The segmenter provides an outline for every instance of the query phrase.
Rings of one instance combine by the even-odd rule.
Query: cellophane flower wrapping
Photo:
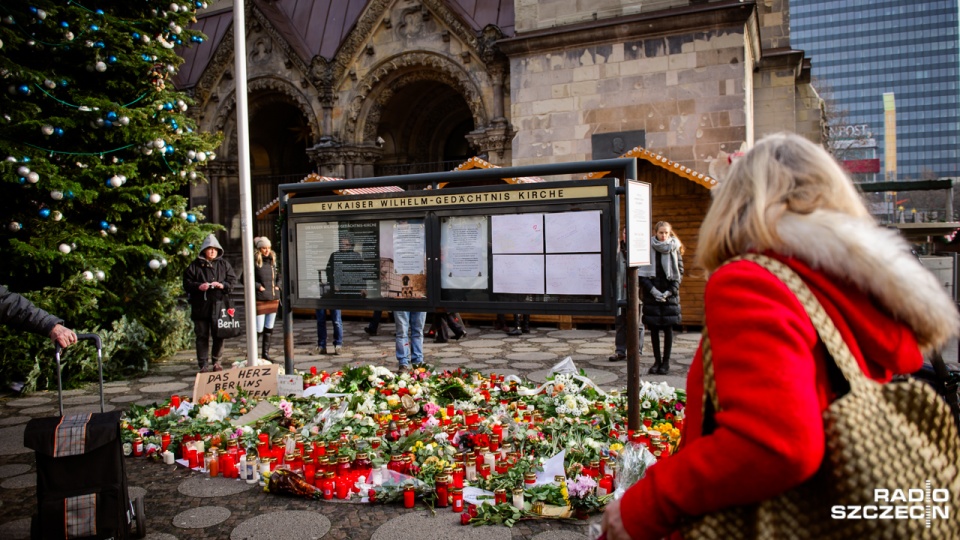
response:
[[[616,486],[614,493],[614,499],[619,500],[627,490],[644,476],[647,468],[656,463],[656,457],[649,451],[645,445],[637,443],[627,443],[619,454],[616,465],[617,469],[615,478]]]

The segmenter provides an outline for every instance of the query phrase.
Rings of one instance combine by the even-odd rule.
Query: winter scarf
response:
[[[679,281],[681,277],[680,275],[678,262],[679,240],[672,237],[665,241],[661,242],[655,236],[651,238],[651,264],[638,268],[638,275],[642,277],[656,277],[656,270],[654,264],[656,260],[656,252],[670,256],[661,258],[661,263],[666,279],[673,281]]]
[[[923,267],[917,258],[911,254],[907,243],[895,230],[882,228],[870,219],[857,219],[845,214],[821,210],[806,215],[787,213],[779,220],[776,231],[782,243],[773,250],[781,254],[798,258],[812,267],[848,281],[870,295],[894,316],[913,330],[924,353],[939,348],[960,331],[960,315],[953,301],[933,274]]]

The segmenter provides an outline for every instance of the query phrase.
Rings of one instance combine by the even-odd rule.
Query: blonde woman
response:
[[[655,362],[647,373],[653,374],[668,374],[673,340],[673,326],[681,324],[681,309],[679,297],[679,287],[684,272],[683,257],[683,246],[669,222],[659,221],[654,228],[655,235],[651,237],[651,265],[639,269],[639,283],[643,293],[642,324],[649,329]],[[663,333],[663,349],[660,348],[660,333]]]
[[[724,408],[712,417],[715,427],[709,435],[702,432],[703,367],[701,350],[697,351],[687,378],[688,404],[681,451],[653,467],[620,500],[606,507],[603,524],[609,540],[661,538],[677,531],[683,520],[733,506],[753,504],[777,496],[810,479],[819,470],[826,451],[822,413],[835,397],[827,377],[827,356],[801,303],[783,282],[753,261],[726,262],[740,254],[763,253],[787,265],[800,276],[828,313],[865,374],[876,381],[889,382],[893,375],[914,372],[922,365],[922,352],[937,348],[956,335],[960,324],[957,309],[936,279],[920,265],[896,232],[879,227],[868,214],[857,192],[843,170],[822,148],[795,134],[770,135],[733,163],[702,224],[698,245],[698,263],[711,273],[705,292],[705,323],[709,331],[715,384]]]
[[[255,241],[256,250],[254,262],[255,288],[257,311],[257,323],[258,341],[262,340],[262,346],[261,355],[265,360],[272,361],[270,354],[270,343],[280,299],[280,275],[277,269],[277,255],[272,249],[272,242],[266,237],[258,237]]]

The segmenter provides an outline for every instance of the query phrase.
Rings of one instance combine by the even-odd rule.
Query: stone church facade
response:
[[[248,0],[246,44],[254,211],[276,197],[276,184],[297,181],[311,171],[327,176],[347,178],[448,170],[476,154],[496,165],[524,165],[614,157],[640,145],[692,170],[705,172],[718,153],[735,151],[769,132],[794,131],[820,143],[823,126],[822,102],[809,84],[809,62],[789,45],[788,0],[651,0]],[[216,2],[198,16],[196,27],[209,37],[202,45],[183,51],[186,61],[174,83],[192,94],[202,130],[223,131],[225,139],[206,181],[191,187],[191,202],[207,206],[207,218],[227,226],[226,251],[240,253],[232,2]],[[274,235],[270,221],[258,224],[257,234]]]

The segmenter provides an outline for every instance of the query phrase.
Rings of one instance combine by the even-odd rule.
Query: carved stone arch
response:
[[[295,107],[300,110],[310,127],[311,139],[314,144],[318,141],[321,133],[317,116],[311,107],[309,99],[288,81],[271,77],[261,77],[248,82],[248,94],[253,95],[257,93],[266,91],[278,93],[288,98]],[[232,133],[227,133],[225,127],[229,126],[231,131],[235,128],[236,89],[233,89],[226,99],[222,100],[217,110],[214,124],[217,131],[224,131],[225,135],[230,135],[229,156],[236,156],[236,137],[232,137]],[[250,111],[251,115],[257,105],[255,100],[250,100],[253,104]]]
[[[483,103],[480,90],[467,72],[458,64],[443,56],[427,52],[412,52],[402,54],[385,60],[371,70],[357,85],[357,92],[346,109],[343,141],[355,143],[373,140],[376,136],[375,132],[382,109],[395,90],[413,82],[424,81],[433,81],[445,84],[456,90],[462,96],[470,111],[476,126],[487,125],[488,115]]]

